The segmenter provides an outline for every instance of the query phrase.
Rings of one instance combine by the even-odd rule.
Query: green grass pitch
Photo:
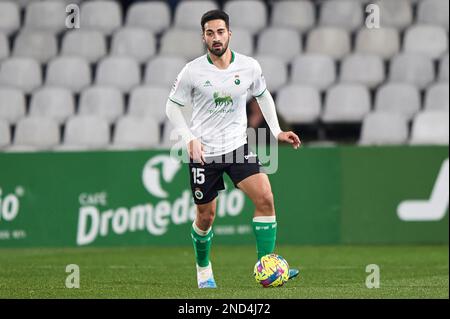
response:
[[[254,280],[252,273],[256,257],[254,246],[224,246],[214,245],[212,253],[213,268],[219,289],[197,289],[193,251],[191,247],[96,248],[63,249],[0,249],[0,298],[174,298],[214,298],[218,299],[247,298],[267,299],[282,298],[449,298],[449,245],[425,246],[406,245],[401,246],[277,246],[277,252],[288,260],[291,266],[301,268],[300,277],[279,288],[261,288]],[[65,287],[67,264],[77,264],[80,269],[80,289],[70,289]],[[365,284],[367,264],[377,264],[380,268],[380,288],[368,289]]]

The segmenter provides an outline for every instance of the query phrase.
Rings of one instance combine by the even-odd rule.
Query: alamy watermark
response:
[[[68,14],[65,21],[66,28],[71,29],[79,29],[80,27],[80,9],[78,5],[76,4],[69,4],[66,8],[66,13]]]
[[[66,288],[71,289],[79,289],[80,287],[80,269],[78,265],[74,264],[70,264],[66,266],[65,272],[70,274],[66,277],[65,286]]]
[[[380,288],[380,267],[376,264],[369,264],[368,266],[367,264],[365,271],[370,274],[366,277],[366,279],[365,284],[368,289],[379,288]]]
[[[205,163],[227,164],[232,163],[258,163],[264,167],[264,172],[268,174],[272,174],[276,172],[278,168],[278,141],[272,136],[270,131],[265,128],[247,128],[246,134],[249,147],[247,151],[243,147],[237,148],[234,152],[230,152],[223,155],[211,156],[205,157]],[[173,144],[170,151],[171,157],[184,163],[189,163],[191,160],[187,150],[186,143],[182,138],[182,134],[177,129],[173,129],[170,133],[170,140]],[[211,136],[214,140],[215,147],[210,147],[205,150],[210,154],[222,154],[222,152],[230,142],[230,137],[226,135],[221,135],[218,137]],[[197,136],[210,136],[207,134],[203,135],[201,133]],[[199,130],[201,131],[201,125]]]
[[[380,27],[380,8],[378,5],[374,4],[367,4],[365,12],[366,10],[367,16],[365,22],[366,27],[370,29],[379,29]]]

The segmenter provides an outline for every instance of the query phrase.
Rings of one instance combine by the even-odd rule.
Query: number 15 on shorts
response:
[[[199,185],[204,184],[205,180],[205,176],[204,173],[205,169],[203,168],[197,168],[193,167],[192,169],[192,173],[193,179],[194,184],[198,184]]]

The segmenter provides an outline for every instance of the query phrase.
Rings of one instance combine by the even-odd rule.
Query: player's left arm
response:
[[[263,115],[272,133],[279,141],[288,143],[292,145],[294,149],[298,149],[301,145],[301,141],[299,137],[295,133],[291,131],[283,132],[280,128],[276,112],[275,103],[272,96],[268,90],[266,89],[262,95],[256,97],[257,102],[259,105]]]

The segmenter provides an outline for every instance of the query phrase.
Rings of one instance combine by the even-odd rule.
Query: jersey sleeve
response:
[[[255,97],[261,96],[266,90],[267,89],[266,84],[266,82],[262,72],[262,69],[259,63],[255,59],[254,62],[253,81],[250,88],[251,92],[251,94]]]
[[[187,105],[191,103],[192,95],[191,96],[192,90],[192,85],[191,80],[189,74],[188,66],[186,65],[178,75],[172,87],[171,91],[169,95],[169,99],[173,102],[181,106]]]

